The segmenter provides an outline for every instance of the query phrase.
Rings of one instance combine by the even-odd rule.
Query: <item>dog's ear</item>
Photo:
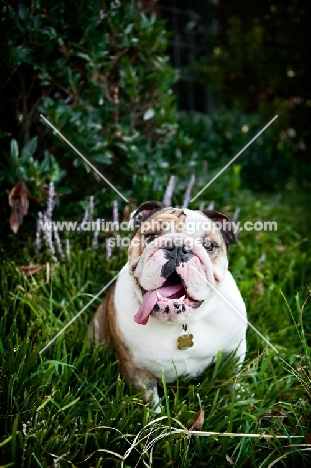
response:
[[[204,210],[204,214],[214,222],[215,222],[217,226],[220,230],[222,234],[226,244],[228,250],[230,243],[235,242],[236,243],[238,238],[239,232],[238,228],[232,220],[225,214],[217,211],[211,210]]]
[[[161,210],[164,206],[161,202],[155,201],[149,201],[140,205],[133,213],[131,217],[135,231],[139,228],[142,223],[148,219],[151,215],[157,211]]]

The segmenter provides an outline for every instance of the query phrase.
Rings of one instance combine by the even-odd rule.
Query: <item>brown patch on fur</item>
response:
[[[165,208],[158,212],[157,212],[150,216],[141,226],[136,235],[141,235],[152,231],[153,224],[156,227],[161,228],[161,223],[168,223],[172,225],[174,232],[179,232],[182,230],[183,226],[186,216],[183,211],[184,210],[179,209]],[[168,232],[160,229],[159,232],[161,233]]]
[[[214,222],[223,224],[223,228],[220,231],[226,246],[227,251],[228,250],[231,242],[237,242],[237,234],[234,229],[234,224],[230,218],[226,214],[213,210],[208,210],[204,211],[196,210],[197,212],[201,213],[210,219]]]
[[[120,371],[127,383],[132,383],[135,390],[146,390],[143,400],[147,403],[152,393],[152,388],[156,387],[157,383],[157,379],[149,372],[140,368],[133,362],[131,353],[125,344],[123,336],[117,322],[114,302],[115,290],[115,285],[109,291],[106,297],[97,310],[90,325],[89,332],[89,339],[96,343],[104,341],[105,346],[113,344],[115,348],[120,367]]]
[[[212,252],[207,252],[209,255],[213,264],[217,264],[219,257],[223,255],[226,255],[227,251],[227,248],[225,240],[220,230],[214,229],[214,231],[208,231],[203,235],[202,240],[203,244],[206,239],[207,239],[217,246],[217,248]],[[206,214],[199,210],[195,210],[197,212],[205,216],[206,216]],[[219,278],[215,276],[215,281],[219,283]],[[210,218],[213,223],[213,221],[210,217],[209,220]]]
[[[162,223],[170,223],[172,226],[174,232],[178,233],[182,231],[186,216],[182,209],[176,209],[169,207],[163,209],[159,212],[157,212],[152,215],[143,222],[135,235],[133,239],[136,239],[135,246],[132,242],[129,248],[129,258],[131,258],[131,272],[135,267],[135,260],[138,260],[142,254],[145,247],[142,236],[148,233],[154,232],[156,227],[160,228]],[[159,230],[159,235],[169,232],[164,230]],[[153,229],[152,224],[154,227]]]
[[[110,288],[105,298],[98,308],[94,315],[89,327],[88,335],[90,341],[94,343],[98,343],[104,341],[106,346],[112,343],[112,338],[109,324],[108,309],[111,299],[114,295],[115,285],[111,288]]]
[[[227,247],[222,235],[214,232],[210,233],[207,232],[205,236],[204,234],[203,240],[203,244],[206,239],[210,240],[213,244],[217,246],[214,251],[208,252],[210,251],[206,250],[210,257],[213,264],[217,264],[217,262],[220,256],[226,255],[226,253]]]

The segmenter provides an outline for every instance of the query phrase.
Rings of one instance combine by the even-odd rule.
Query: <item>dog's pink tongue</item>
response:
[[[143,325],[147,324],[150,315],[155,305],[158,301],[157,292],[158,292],[164,297],[169,298],[178,292],[178,291],[183,289],[182,284],[173,285],[162,287],[153,291],[146,292],[143,297],[143,302],[137,313],[134,317],[134,321],[139,324],[143,324]]]

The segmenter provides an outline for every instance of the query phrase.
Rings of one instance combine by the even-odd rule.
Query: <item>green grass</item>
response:
[[[27,247],[16,252],[15,261],[7,261],[1,269],[0,372],[0,465],[8,467],[106,467],[125,466],[222,467],[229,466],[254,468],[310,466],[310,448],[304,445],[310,438],[311,367],[310,363],[311,323],[311,301],[304,303],[309,293],[307,285],[310,280],[310,241],[306,240],[309,231],[304,206],[306,199],[290,194],[279,204],[264,196],[257,198],[244,193],[233,202],[241,207],[241,221],[277,220],[278,232],[242,232],[239,244],[230,249],[230,268],[237,281],[248,308],[249,320],[277,347],[278,354],[268,347],[252,330],[248,329],[248,354],[239,376],[232,375],[232,358],[217,363],[196,380],[181,379],[167,387],[163,379],[161,392],[163,410],[160,416],[142,404],[139,394],[132,394],[121,379],[113,350],[90,346],[86,338],[88,324],[101,299],[98,299],[54,342],[40,355],[41,350],[116,273],[125,260],[126,252],[117,253],[107,263],[102,246],[95,252],[89,247],[76,245],[70,261],[52,265],[49,278],[44,270],[29,278],[17,270],[17,265],[28,264],[31,259]],[[196,413],[203,405],[205,409],[204,434],[190,435],[187,431]],[[260,434],[273,435],[271,439],[245,437],[238,434]],[[237,435],[228,437],[206,434],[206,432],[229,432]],[[231,394],[228,390],[228,384],[239,383],[240,387]],[[234,204],[227,204],[222,211],[233,212]],[[286,440],[273,436],[289,436]]]

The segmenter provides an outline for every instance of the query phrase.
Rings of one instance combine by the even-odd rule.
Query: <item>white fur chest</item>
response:
[[[241,352],[245,351],[245,341],[246,323],[215,291],[204,306],[204,310],[208,307],[208,315],[204,314],[204,318],[200,318],[199,309],[194,312],[193,322],[188,321],[188,330],[193,336],[193,346],[185,350],[178,350],[177,341],[181,334],[181,324],[164,322],[151,317],[146,325],[137,324],[133,319],[140,305],[133,288],[127,264],[121,271],[117,281],[115,295],[115,305],[118,323],[125,342],[132,354],[133,361],[141,368],[147,369],[158,378],[161,378],[162,368],[168,382],[174,381],[178,375],[188,375],[193,377],[202,373],[207,366],[212,363],[219,350],[226,354],[234,350],[240,345]],[[234,280],[228,271],[218,291],[239,311],[242,316],[246,317],[245,305]]]

